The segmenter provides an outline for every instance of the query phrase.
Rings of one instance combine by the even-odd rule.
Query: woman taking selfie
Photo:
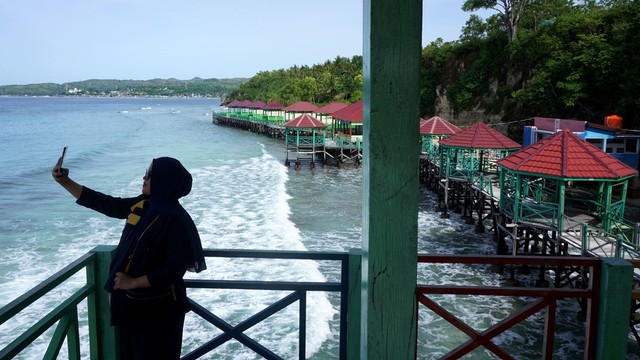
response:
[[[111,324],[119,329],[122,342],[120,359],[180,359],[182,335],[185,314],[189,309],[183,277],[187,270],[198,272],[206,269],[200,238],[192,218],[180,204],[178,200],[191,192],[192,177],[177,159],[166,157],[154,159],[143,177],[142,194],[129,198],[115,197],[98,192],[77,183],[69,177],[69,169],[62,167],[62,156],[52,171],[53,178],[77,199],[76,203],[111,217],[127,220],[112,260],[109,277],[103,288],[110,294]]]

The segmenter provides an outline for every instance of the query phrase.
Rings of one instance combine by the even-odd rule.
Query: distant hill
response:
[[[110,96],[117,97],[140,96],[198,96],[223,97],[235,90],[243,83],[247,82],[249,78],[214,79],[203,79],[198,77],[188,80],[170,79],[126,80],[94,79],[60,84],[52,83],[46,83],[22,85],[10,85],[0,86],[0,96]]]

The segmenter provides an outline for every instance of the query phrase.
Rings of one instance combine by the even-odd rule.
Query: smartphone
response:
[[[60,173],[62,172],[62,168],[65,155],[66,155],[67,147],[66,145],[63,149],[62,154],[60,159],[60,163],[58,172]]]

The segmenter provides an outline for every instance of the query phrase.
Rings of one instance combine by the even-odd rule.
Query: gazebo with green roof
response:
[[[593,248],[588,246],[587,232],[592,230],[624,237],[624,212],[628,183],[637,171],[582,139],[566,128],[555,134],[498,161],[500,172],[500,210],[515,223],[527,223],[540,224],[558,232],[559,238],[570,229],[572,233],[582,232],[583,242],[581,247],[583,251]]]

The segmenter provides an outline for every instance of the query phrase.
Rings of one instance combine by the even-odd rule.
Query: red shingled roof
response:
[[[240,102],[239,101],[234,99],[234,100],[227,104],[226,106],[229,107],[235,107],[239,106]]]
[[[348,106],[329,114],[334,118],[348,122],[363,122],[363,104],[362,100],[354,103]]]
[[[288,122],[283,126],[290,128],[325,128],[328,126],[319,120],[308,114],[303,114]]]
[[[262,108],[265,110],[282,110],[284,107],[285,106],[281,104],[276,102],[271,102],[269,103]]]
[[[514,149],[521,148],[522,146],[494,129],[481,122],[478,122],[449,137],[440,141],[440,145],[446,146],[479,149]]]
[[[429,120],[420,119],[420,133],[427,135],[452,135],[461,131],[461,129],[447,121],[438,116],[435,116],[428,119]]]
[[[331,103],[325,105],[325,106],[321,107],[315,111],[316,113],[321,114],[330,114],[336,111],[344,108],[348,106],[347,104],[340,102],[331,102]]]
[[[560,131],[498,161],[499,165],[511,170],[520,172],[565,178],[584,179],[618,179],[635,175],[637,171],[615,158],[605,153],[576,135],[566,128]]]
[[[318,108],[319,107],[309,102],[301,101],[292,104],[282,109],[285,111],[298,112],[315,112]]]
[[[258,109],[263,109],[263,108],[266,104],[263,102],[259,100],[252,102],[249,106],[249,108]]]
[[[248,108],[252,103],[249,99],[245,99],[235,106],[242,107]]]

